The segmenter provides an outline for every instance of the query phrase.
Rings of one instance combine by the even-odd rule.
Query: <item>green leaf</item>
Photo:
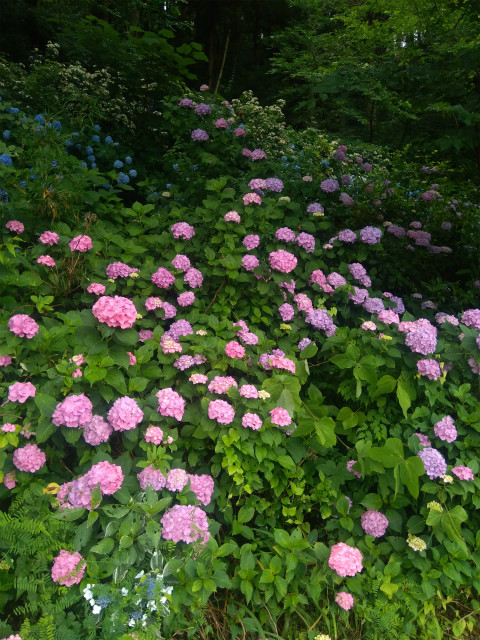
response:
[[[325,416],[319,419],[315,418],[314,422],[316,435],[318,440],[320,444],[326,447],[333,447],[336,443],[336,437],[334,432],[335,426],[335,421],[329,417]]]
[[[399,472],[401,481],[408,489],[413,498],[417,499],[419,494],[419,479],[424,473],[424,466],[422,460],[418,457],[414,456],[408,458],[402,462],[400,464]]]
[[[284,530],[279,529],[275,529],[274,532],[274,537],[276,542],[280,545],[286,548],[290,548],[290,535]]]
[[[88,365],[84,371],[84,378],[92,384],[105,378],[107,374],[107,369],[101,368],[94,365]]]
[[[391,392],[395,389],[396,383],[396,379],[389,375],[384,375],[378,380],[374,391],[372,395],[373,399]]]
[[[114,545],[114,540],[111,538],[105,538],[91,548],[91,552],[97,553],[101,555],[106,555],[110,553],[113,549]]]
[[[239,523],[244,523],[248,522],[252,519],[255,512],[255,508],[251,507],[244,506],[240,508],[237,518]]]
[[[114,336],[117,341],[125,345],[130,346],[136,345],[138,341],[138,332],[132,328],[127,329],[119,329],[115,332]]]
[[[36,393],[34,400],[36,405],[42,414],[50,418],[53,414],[58,402],[55,398],[47,394],[43,393]]]
[[[410,381],[406,381],[402,376],[398,381],[397,386],[397,398],[405,418],[407,418],[407,412],[411,405],[412,401],[416,399],[416,392],[414,387]]]
[[[149,381],[147,378],[143,377],[135,377],[129,380],[129,391],[130,393],[135,392],[143,392],[146,387]]]
[[[318,352],[318,348],[315,343],[311,342],[300,352],[300,356],[302,359],[306,359],[314,357],[317,353]]]
[[[377,494],[367,494],[360,503],[364,507],[369,510],[379,510],[383,503],[382,498]]]
[[[277,458],[278,463],[283,467],[289,469],[295,468],[295,464],[291,457],[287,455],[282,455]]]
[[[341,369],[353,368],[356,364],[356,360],[349,355],[345,353],[346,354],[341,354],[334,356],[330,358],[330,362],[334,363],[338,367]]]
[[[236,543],[232,542],[227,542],[220,546],[218,550],[215,552],[215,556],[218,557],[224,557],[233,553],[233,552],[237,547]]]
[[[402,462],[404,458],[403,445],[399,439],[394,438],[390,438],[386,440],[384,447],[373,447],[367,451],[367,456],[373,460],[381,462],[386,468],[394,467]]]

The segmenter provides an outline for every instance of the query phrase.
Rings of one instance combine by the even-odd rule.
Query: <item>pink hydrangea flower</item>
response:
[[[222,400],[214,400],[209,403],[208,410],[208,415],[210,419],[215,420],[221,424],[229,424],[233,421],[235,414],[234,410],[231,405],[227,402]]]
[[[186,307],[191,305],[194,303],[195,299],[195,294],[192,292],[183,292],[177,297],[177,301],[178,305],[182,307]]]
[[[65,425],[70,428],[75,428],[84,427],[92,418],[92,404],[88,398],[83,394],[67,396],[62,402],[58,404],[52,416],[52,422],[57,426]]]
[[[8,323],[8,326],[11,332],[20,337],[26,337],[29,339],[33,338],[39,331],[39,327],[37,323],[29,316],[25,314],[18,314],[11,317]]]
[[[132,273],[136,273],[138,270],[124,263],[118,261],[109,264],[106,269],[106,273],[107,277],[114,280],[120,277],[129,277]]]
[[[92,293],[96,295],[101,295],[105,292],[106,288],[103,284],[97,283],[91,283],[87,288],[87,292]]]
[[[282,250],[278,250],[269,254],[269,261],[272,268],[281,272],[286,273],[290,273],[297,265],[297,258],[292,254],[286,251]]]
[[[157,297],[149,297],[145,302],[145,307],[147,311],[156,310],[154,309],[161,308],[163,304],[163,303],[161,299]]]
[[[376,510],[366,510],[361,517],[361,525],[366,534],[370,535],[377,538],[384,535],[388,526],[388,520],[384,514]]]
[[[177,269],[183,271],[187,271],[190,267],[191,266],[190,259],[185,255],[181,254],[177,254],[172,261],[171,260],[173,266]]]
[[[239,343],[235,341],[230,341],[225,348],[225,352],[228,357],[233,358],[243,358],[245,354],[245,348]]]
[[[462,323],[469,327],[471,327],[477,330],[480,330],[480,309],[469,309],[462,314],[461,321]]]
[[[180,395],[171,388],[160,389],[156,394],[158,401],[158,407],[157,411],[163,416],[168,417],[173,417],[180,421],[182,419],[185,407],[185,401]]]
[[[230,211],[225,214],[224,219],[227,222],[232,222],[239,223],[241,222],[241,218],[237,211]]]
[[[0,366],[7,366],[11,364],[12,363],[12,359],[10,355],[6,355],[4,356],[0,355]]]
[[[264,190],[267,189],[267,184],[265,180],[263,179],[257,178],[253,178],[248,184],[248,185],[251,190],[258,189]]]
[[[90,421],[85,426],[83,436],[85,441],[92,446],[97,446],[102,443],[107,442],[113,431],[113,427],[100,415],[93,415]]]
[[[169,271],[165,267],[160,267],[151,277],[152,282],[160,288],[166,289],[173,285],[175,281],[175,276]]]
[[[242,242],[243,245],[247,250],[251,250],[257,247],[260,243],[260,237],[257,235],[252,234],[245,236],[245,237]]]
[[[182,238],[188,240],[192,238],[195,234],[194,227],[185,222],[180,222],[172,225],[171,230],[173,235],[175,239]]]
[[[293,361],[287,358],[274,356],[270,360],[270,364],[272,368],[277,369],[282,369],[287,370],[294,374],[295,374],[295,365]]]
[[[14,432],[16,431],[16,428],[14,424],[10,423],[4,423],[0,429],[0,430],[5,433]]]
[[[71,553],[65,550],[61,550],[58,556],[55,557],[51,572],[52,580],[60,585],[69,587],[73,585],[81,582],[86,568],[86,563],[85,561],[79,552]]]
[[[72,372],[72,377],[75,378],[82,377],[83,375],[81,369],[77,368],[76,370]]]
[[[145,441],[152,443],[159,446],[162,442],[163,436],[163,430],[156,426],[151,426],[146,429],[145,435]]]
[[[301,293],[294,296],[294,301],[299,311],[304,311],[308,313],[313,311],[313,305],[312,300],[305,294]]]
[[[294,315],[295,314],[294,309],[290,304],[286,303],[283,303],[278,309],[278,310],[283,321],[283,322],[287,322],[293,319]]]
[[[336,603],[343,609],[347,611],[354,606],[354,600],[352,595],[346,592],[339,592],[335,597]]]
[[[79,235],[72,239],[68,244],[72,252],[75,251],[81,252],[85,252],[93,248],[92,240],[89,236],[83,235]]]
[[[241,396],[242,396],[246,398],[252,398],[254,399],[258,398],[258,392],[257,388],[253,385],[252,385],[246,384],[248,385],[242,385],[239,390],[240,397]]]
[[[194,384],[204,384],[208,382],[208,376],[202,374],[194,373],[196,374],[192,374],[189,378],[189,381],[193,383]]]
[[[165,487],[170,491],[180,491],[187,485],[188,481],[188,474],[182,469],[176,468],[168,471]]]
[[[92,490],[99,485],[102,495],[112,495],[120,489],[123,482],[124,477],[122,469],[119,465],[112,464],[107,461],[102,461],[92,466],[92,468],[84,476],[87,480],[89,487]]]
[[[148,484],[152,489],[158,491],[164,488],[166,484],[166,478],[160,469],[154,469],[151,464],[150,466],[143,469],[137,476],[140,486],[144,490],[146,490]]]
[[[296,238],[296,243],[301,247],[308,253],[312,253],[315,248],[315,239],[313,235],[304,232],[300,232]]]
[[[6,474],[5,474],[3,479],[3,483],[7,489],[11,490],[11,489],[15,488],[16,484],[15,472],[10,472]]]
[[[250,428],[254,430],[259,430],[262,425],[262,421],[260,417],[256,414],[252,413],[246,413],[242,418],[242,426],[246,428]]]
[[[201,475],[189,474],[188,478],[190,482],[190,489],[196,496],[199,501],[206,506],[210,503],[212,494],[214,489],[214,481],[212,477],[206,474]]]
[[[23,471],[33,473],[40,469],[46,462],[46,456],[36,444],[26,444],[24,447],[18,448],[13,452],[13,464],[19,471]]]
[[[15,220],[11,220],[6,223],[5,227],[9,230],[16,233],[23,233],[24,229],[24,225],[20,222]]]
[[[425,447],[431,447],[431,443],[428,437],[420,433],[416,433],[412,434],[417,436],[419,440],[421,445]]]
[[[59,236],[56,232],[48,231],[44,231],[39,238],[39,241],[43,244],[52,246],[58,244],[59,240]]]
[[[208,390],[212,393],[222,394],[227,393],[229,389],[233,386],[238,387],[236,380],[230,376],[215,376],[208,386]]]
[[[375,331],[377,328],[376,324],[372,321],[364,321],[361,326],[361,329],[364,330]]]
[[[244,206],[249,206],[247,205],[254,204],[261,205],[262,203],[261,197],[256,193],[252,192],[248,193],[243,196],[243,202]]]
[[[271,420],[272,424],[280,426],[287,426],[291,424],[291,418],[287,410],[277,407],[270,411]]]
[[[44,265],[51,268],[55,267],[56,265],[55,261],[51,256],[47,255],[42,255],[37,258],[37,263],[40,264]]]
[[[455,441],[457,438],[457,431],[451,416],[447,415],[439,421],[434,425],[434,430],[435,436],[442,440],[450,443]]]
[[[115,431],[125,431],[135,429],[138,424],[143,420],[143,412],[134,399],[125,396],[116,400],[108,413],[107,417],[108,421]]]
[[[197,268],[191,268],[187,270],[184,276],[184,281],[192,288],[198,288],[202,286],[203,282],[203,275]]]
[[[431,380],[438,380],[441,376],[441,372],[439,364],[435,360],[431,359],[422,359],[417,362],[417,370],[419,374],[426,377]]]
[[[136,364],[137,362],[137,360],[135,356],[132,352],[127,351],[127,355],[129,355],[129,365],[132,366]]]
[[[141,330],[138,335],[139,337],[139,341],[141,342],[145,342],[145,341],[150,339],[154,339],[154,334],[152,330]]]
[[[278,229],[277,229],[275,233],[275,238],[280,241],[289,242],[294,242],[296,237],[295,232],[289,228],[287,227],[282,227]]]
[[[472,480],[474,479],[474,475],[471,469],[465,466],[456,466],[451,469],[451,472],[455,475],[461,480],[465,480],[467,481]]]
[[[9,386],[8,395],[8,401],[17,402],[24,404],[29,397],[35,397],[36,389],[34,385],[30,382],[24,383],[16,382]]]
[[[127,298],[119,296],[101,296],[95,303],[92,308],[92,312],[98,321],[106,324],[111,327],[119,327],[123,329],[132,328],[137,318],[137,312],[135,306],[131,300]]]
[[[344,543],[341,542],[336,544],[331,548],[330,555],[328,562],[329,567],[342,577],[349,576],[354,576],[363,569],[362,560],[362,555],[359,550]]]
[[[165,512],[161,520],[162,530],[162,537],[167,540],[178,542],[182,541],[187,543],[191,543],[199,540],[205,545],[210,536],[208,529],[208,523],[205,512],[199,508],[192,505],[176,505]]]
[[[245,136],[245,129],[239,127],[234,130],[234,134],[238,137],[241,136],[239,137]]]
[[[182,345],[171,338],[169,336],[165,337],[165,333],[161,340],[160,345],[164,354],[170,354],[178,352],[182,352]]]
[[[218,128],[227,129],[228,127],[229,126],[227,121],[223,118],[219,118],[214,123],[216,128]]]
[[[242,256],[242,265],[245,269],[247,271],[251,271],[257,267],[259,266],[259,261],[257,257],[253,255],[249,254]]]

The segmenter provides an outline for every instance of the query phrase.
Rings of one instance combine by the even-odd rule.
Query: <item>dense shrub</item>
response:
[[[398,183],[399,167],[322,139],[326,156],[319,160],[315,134],[265,151],[259,130],[252,144],[246,119],[205,92],[172,98],[162,106],[164,136],[172,148],[150,175],[135,175],[136,159],[111,140],[92,140],[96,129],[65,133],[48,114],[32,118],[2,102],[1,118],[8,133],[0,144],[2,194],[1,296],[0,333],[2,420],[0,447],[2,516],[0,521],[2,633],[20,632],[21,637],[103,638],[213,637],[313,638],[323,631],[337,637],[441,638],[447,625],[457,637],[473,627],[479,581],[478,566],[479,331],[477,246],[478,208],[443,196],[433,177],[418,168],[417,183]],[[438,619],[434,611],[456,593],[472,608],[449,608],[450,623]],[[426,174],[429,181],[415,194]]]

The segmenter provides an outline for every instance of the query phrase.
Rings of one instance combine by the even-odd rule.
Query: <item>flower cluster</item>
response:
[[[208,388],[209,392],[218,394],[222,394],[227,393],[231,386],[238,386],[236,381],[233,377],[229,376],[215,376],[213,380],[209,383]]]
[[[24,383],[16,382],[9,386],[8,393],[8,401],[15,402],[22,404],[26,402],[29,397],[35,397],[36,391],[36,387],[30,382]]]
[[[65,550],[61,550],[59,554],[55,559],[51,571],[51,576],[53,581],[61,585],[69,587],[75,584],[81,583],[86,567],[85,561],[79,552],[71,553]]]
[[[447,415],[434,425],[434,430],[435,436],[442,440],[450,443],[455,441],[457,437],[457,431],[451,416]]]
[[[229,403],[223,400],[214,400],[209,403],[208,410],[208,415],[210,419],[215,420],[221,424],[228,424],[232,423],[235,415],[235,411]]]
[[[106,273],[107,277],[114,280],[120,277],[127,277],[138,270],[133,268],[128,265],[121,262],[115,262],[108,265],[106,269]]]
[[[158,491],[162,490],[166,485],[166,478],[160,469],[155,469],[150,465],[142,470],[137,476],[140,486],[145,491],[148,485],[154,490]]]
[[[160,267],[156,272],[152,274],[151,278],[152,282],[160,288],[166,289],[173,285],[175,281],[175,276],[169,271],[165,267]]]
[[[438,362],[432,359],[422,359],[417,362],[417,370],[419,374],[426,377],[431,380],[438,380],[441,376],[441,371]]]
[[[269,254],[269,261],[272,268],[279,271],[283,273],[288,273],[292,271],[297,265],[297,258],[292,254],[284,250],[278,250]]]
[[[158,407],[157,411],[163,416],[168,417],[173,417],[180,421],[182,419],[185,407],[185,401],[180,395],[171,388],[160,389],[156,394],[158,401]]]
[[[306,315],[305,321],[307,324],[311,324],[315,329],[323,330],[327,337],[333,336],[336,332],[336,328],[331,317],[325,309],[315,309]]]
[[[57,405],[52,416],[52,422],[57,426],[65,425],[70,428],[79,428],[86,426],[88,422],[92,419],[92,402],[83,394],[67,396],[64,400]]]
[[[280,426],[289,426],[292,420],[290,415],[287,410],[279,407],[276,407],[270,411],[271,420],[272,424]]]
[[[40,469],[46,463],[46,456],[36,444],[26,444],[24,447],[18,448],[13,452],[13,464],[18,470],[33,473]]]
[[[115,431],[124,431],[134,429],[143,420],[143,412],[139,407],[135,400],[126,396],[116,400],[108,413],[107,418],[109,423]]]
[[[8,326],[11,332],[20,337],[26,337],[29,339],[33,338],[39,331],[39,327],[37,323],[29,316],[25,314],[18,314],[11,317],[8,323]]]
[[[101,416],[97,415],[93,415],[89,422],[85,426],[83,436],[85,441],[92,446],[96,446],[102,443],[107,442],[113,431],[113,427]]]
[[[161,520],[162,530],[162,537],[167,540],[171,540],[175,542],[182,542],[190,543],[201,540],[205,545],[210,536],[208,529],[208,523],[205,512],[199,508],[191,505],[176,505],[166,511]]]
[[[182,238],[188,240],[192,238],[195,234],[194,228],[186,222],[180,222],[172,225],[171,229],[174,239]]]
[[[335,597],[336,603],[343,609],[347,611],[354,606],[354,600],[352,595],[346,592],[339,592]]]
[[[75,251],[81,252],[85,252],[93,248],[92,240],[89,236],[83,235],[79,235],[72,239],[68,244],[72,252]]]
[[[340,542],[332,546],[328,562],[329,567],[342,577],[349,576],[354,577],[356,573],[361,572],[363,568],[362,561],[362,555],[359,550],[344,543]]]
[[[417,454],[422,460],[424,464],[425,472],[429,477],[430,479],[434,479],[446,474],[447,466],[444,458],[436,449],[429,447],[425,447],[425,448],[417,453]]]
[[[127,298],[119,296],[101,296],[95,303],[92,308],[92,312],[98,321],[106,324],[111,327],[119,327],[123,329],[132,328],[137,318],[137,312],[135,306],[131,300]]]
[[[361,515],[361,525],[366,534],[370,535],[376,538],[381,537],[384,535],[388,526],[388,520],[384,514],[376,510],[368,510]]]

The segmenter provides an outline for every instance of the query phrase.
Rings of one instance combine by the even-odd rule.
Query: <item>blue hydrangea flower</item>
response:
[[[129,176],[132,177],[136,177],[137,175],[137,171],[135,169],[131,169],[129,172]]]
[[[87,163],[83,161],[80,164],[81,167],[86,168],[87,168]]]
[[[85,151],[87,155],[91,155],[93,152],[93,148],[90,146],[86,146],[85,149]]]
[[[44,114],[37,114],[34,119],[34,120],[42,125],[46,124],[45,123],[45,119],[43,115]]]
[[[113,166],[115,167],[113,168],[119,169],[123,167],[123,163],[122,161],[117,159],[116,161],[115,159]]]
[[[61,122],[57,120],[53,120],[50,126],[57,131],[60,131],[62,128]]]
[[[7,166],[11,166],[12,164],[12,159],[10,155],[6,153],[4,153],[0,155],[0,163],[4,164]]]
[[[25,190],[26,188],[26,181],[22,181],[18,183],[18,186],[23,189]]]
[[[91,168],[96,168],[97,166],[95,162],[92,162],[91,164]]]
[[[101,126],[99,124],[95,124],[94,127],[95,130],[99,131],[101,130]]]
[[[3,137],[6,141],[10,136],[10,130],[6,129],[6,131],[5,129],[3,133]]]
[[[125,159],[125,163],[128,164],[132,164],[132,158],[129,156],[128,155]]]
[[[100,137],[97,135],[92,135],[92,138],[91,138],[93,142],[99,143],[100,141]]]
[[[107,136],[105,139],[105,143],[110,145],[113,144],[113,138],[111,136]]]
[[[8,203],[8,192],[0,188],[0,202]]]
[[[117,179],[117,183],[122,184],[128,184],[130,180],[129,176],[124,173],[120,172]]]
[[[323,160],[325,161],[322,161],[322,165],[326,167],[329,166],[329,162],[327,160]]]
[[[174,170],[178,170],[179,166],[179,165],[180,164],[176,163],[172,165],[172,167]]]
[[[87,158],[89,162],[95,162],[95,155],[92,154],[87,157]]]
[[[19,108],[11,107],[7,107],[6,110],[9,113],[13,114],[17,114],[19,112]]]
[[[58,160],[54,160],[51,162],[51,166],[53,167],[56,167],[58,164]]]

